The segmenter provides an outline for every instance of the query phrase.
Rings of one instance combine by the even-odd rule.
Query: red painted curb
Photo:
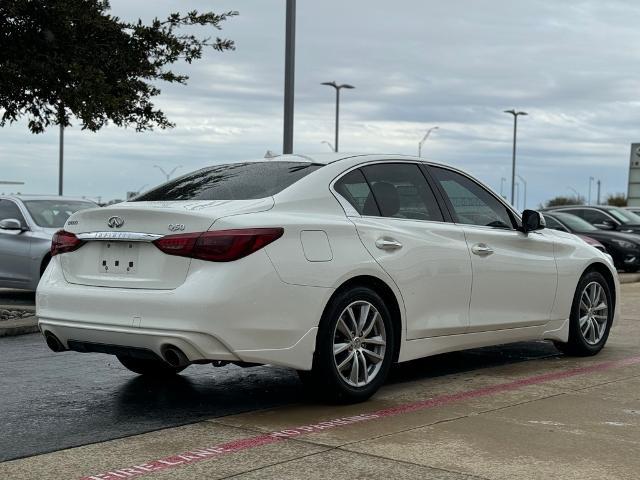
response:
[[[465,400],[518,389],[527,386],[571,377],[640,363],[640,355],[621,360],[598,363],[594,365],[527,377],[522,379],[449,395],[443,395],[420,401],[383,409],[365,414],[335,419],[268,433],[213,446],[192,450],[176,455],[125,468],[120,468],[99,474],[84,476],[79,480],[116,480],[133,478],[151,473],[191,464],[221,455],[250,449],[299,436],[373,420],[440,406]]]

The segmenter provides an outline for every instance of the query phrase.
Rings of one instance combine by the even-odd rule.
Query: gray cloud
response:
[[[502,177],[510,176],[511,118],[501,111],[513,107],[528,110],[530,116],[521,120],[519,134],[519,173],[528,180],[528,206],[532,206],[555,194],[569,194],[569,185],[586,195],[590,176],[603,179],[603,192],[625,191],[629,143],[637,139],[640,120],[640,65],[639,36],[640,5],[631,1],[533,1],[528,2],[459,0],[448,2],[404,0],[393,3],[369,0],[311,2],[298,1],[295,150],[302,152],[326,151],[320,141],[333,138],[333,92],[318,83],[334,79],[355,84],[356,90],[345,92],[342,111],[341,146],[346,151],[414,153],[426,127],[440,125],[424,148],[430,157],[466,168],[499,191]],[[163,92],[157,103],[178,126],[172,130],[140,134],[110,127],[94,135],[72,127],[66,133],[66,191],[70,194],[121,198],[126,191],[163,180],[153,165],[184,165],[183,171],[216,162],[262,156],[267,149],[281,149],[282,115],[284,1],[142,1],[112,0],[112,14],[131,19],[161,17],[171,11],[193,9],[240,10],[240,16],[228,22],[222,34],[236,40],[237,51],[223,54],[209,53],[199,62],[175,67],[191,76],[188,87],[161,85]],[[55,129],[37,137],[28,133],[23,123],[0,130],[0,176],[27,181],[25,192],[46,193],[56,191],[57,135]]]

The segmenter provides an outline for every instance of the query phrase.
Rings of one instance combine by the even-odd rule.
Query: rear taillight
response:
[[[51,252],[51,257],[59,254],[71,252],[76,250],[85,243],[74,234],[64,230],[60,230],[54,234],[52,239]]]
[[[260,249],[281,237],[284,232],[283,228],[253,228],[251,229],[238,229],[170,235],[161,238],[153,242],[160,250],[167,254],[187,257],[216,262],[228,262],[242,258]]]

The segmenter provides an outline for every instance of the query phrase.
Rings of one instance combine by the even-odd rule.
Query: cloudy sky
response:
[[[462,167],[500,191],[502,177],[510,177],[512,117],[502,111],[514,107],[530,113],[519,122],[518,173],[528,182],[527,206],[532,207],[555,195],[572,195],[571,187],[587,198],[590,176],[602,180],[602,195],[626,191],[630,142],[640,141],[640,8],[638,1],[544,0],[514,1],[354,0],[299,0],[297,14],[296,97],[294,151],[305,153],[329,151],[323,140],[333,141],[334,92],[319,82],[334,80],[354,84],[357,89],[344,92],[341,108],[341,151],[417,154],[417,143],[429,126],[440,126],[424,146],[424,156]],[[65,132],[65,194],[121,199],[127,191],[150,187],[164,180],[155,163],[168,170],[181,164],[178,174],[214,163],[263,156],[266,150],[282,150],[282,112],[285,0],[196,1],[192,0],[112,0],[112,14],[128,19],[164,17],[170,12],[193,9],[221,11],[238,10],[241,14],[225,23],[222,35],[236,41],[236,52],[210,53],[193,65],[176,65],[175,69],[191,76],[187,86],[160,85],[163,92],[156,102],[178,126],[170,130],[145,133],[109,127],[96,134],[73,127]],[[25,193],[55,193],[57,189],[57,129],[38,135],[29,134],[24,122],[0,129],[0,180],[23,180]]]

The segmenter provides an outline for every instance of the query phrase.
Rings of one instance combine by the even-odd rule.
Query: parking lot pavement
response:
[[[356,478],[477,479],[638,479],[640,468],[640,338],[640,284],[623,284],[622,317],[615,327],[605,350],[596,357],[578,359],[560,356],[550,344],[538,342],[440,356],[398,367],[391,381],[370,402],[348,406],[326,406],[296,397],[290,404],[212,418],[189,424],[0,463],[0,478],[22,479],[41,478],[90,478],[94,479],[157,478],[188,479],[213,478],[267,479],[271,478],[318,479]],[[283,373],[281,379],[295,398],[298,390],[292,378]],[[151,386],[144,393],[152,400],[158,393]],[[51,416],[57,416],[62,405],[52,405]],[[112,378],[114,384],[124,379]],[[267,375],[265,367],[259,375]],[[225,388],[234,388],[230,381]]]

